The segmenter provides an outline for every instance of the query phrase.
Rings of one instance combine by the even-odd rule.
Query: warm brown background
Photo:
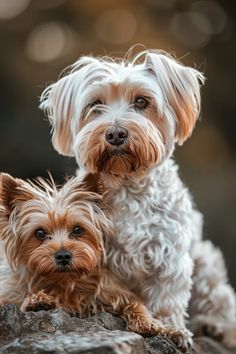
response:
[[[195,65],[207,74],[207,82],[202,92],[203,98],[202,118],[190,140],[182,147],[177,149],[175,154],[180,166],[181,176],[191,190],[198,206],[205,216],[205,236],[212,239],[224,252],[231,280],[236,288],[236,164],[236,110],[235,106],[236,76],[236,54],[235,31],[236,1],[143,0],[0,0],[0,38],[1,46],[0,61],[0,96],[1,100],[0,111],[0,170],[24,178],[46,175],[46,170],[50,170],[57,180],[61,180],[66,173],[73,174],[75,167],[74,160],[60,156],[54,151],[50,142],[49,125],[38,107],[38,99],[46,83],[55,81],[63,68],[73,62],[82,54],[106,54],[123,55],[128,48],[137,43],[142,43],[148,48],[160,48],[175,53],[186,64]]]

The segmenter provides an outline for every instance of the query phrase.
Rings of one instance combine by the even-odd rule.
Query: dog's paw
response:
[[[28,311],[35,311],[35,312],[43,310],[48,310],[55,309],[56,307],[55,299],[51,296],[47,294],[42,291],[41,291],[36,294],[34,294],[26,296],[26,297],[21,306],[21,311],[27,312]]]
[[[170,328],[166,328],[165,332],[162,334],[172,340],[177,347],[183,352],[185,352],[189,349],[190,349],[193,343],[192,337],[192,333],[186,329],[177,329],[169,327]]]
[[[126,328],[128,331],[135,332],[140,334],[159,335],[163,334],[165,330],[164,326],[161,321],[151,318],[144,318],[146,319],[132,321],[128,323]]]
[[[176,346],[184,352],[191,348],[193,342],[192,337],[192,333],[186,329],[181,329],[181,330],[171,327],[164,325],[161,321],[151,318],[140,321],[142,320],[137,320],[133,322],[128,322],[126,329],[129,331],[135,332],[144,335],[160,335],[173,341]]]

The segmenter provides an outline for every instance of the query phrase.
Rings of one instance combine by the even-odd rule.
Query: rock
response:
[[[100,313],[89,318],[83,319],[72,317],[61,310],[30,312],[23,313],[14,305],[5,305],[0,307],[0,354],[16,353],[19,354],[123,354],[182,354],[172,342],[160,336],[142,337],[141,335],[125,331],[125,324],[123,320],[108,313]],[[194,346],[189,352],[189,354],[229,354],[236,353],[236,351],[230,351],[224,348],[218,343],[208,338],[201,337],[196,339]]]

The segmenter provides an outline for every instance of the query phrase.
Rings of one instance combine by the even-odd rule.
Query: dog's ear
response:
[[[68,156],[74,156],[73,147],[73,135],[77,134],[79,125],[79,120],[83,106],[82,108],[81,103],[85,90],[86,92],[86,80],[90,74],[94,72],[94,65],[99,61],[91,57],[82,57],[72,66],[68,70],[65,76],[61,78],[55,83],[46,88],[43,92],[40,98],[40,107],[45,113],[47,115],[52,126],[52,142],[54,147],[60,154]]]
[[[73,156],[72,147],[72,132],[71,127],[73,112],[72,108],[73,106],[73,80],[75,75],[72,74],[64,77],[54,84],[50,86],[42,93],[41,100],[40,108],[44,110],[47,115],[52,126],[52,142],[54,147],[60,154],[68,156]]]
[[[17,203],[25,201],[33,198],[33,195],[31,191],[27,190],[24,186],[24,181],[20,179],[16,178],[14,178],[10,175],[6,173],[1,173],[0,176],[0,205],[2,205],[9,215]]]
[[[60,191],[60,194],[66,206],[65,209],[71,207],[71,205],[79,203],[81,207],[86,206],[85,209],[92,210],[92,208],[97,215],[103,215],[102,210],[105,210],[105,207],[103,199],[103,186],[100,180],[98,175],[87,174],[85,175],[81,175],[78,177],[74,177],[68,180],[62,187]]]
[[[81,177],[75,177],[68,180],[63,186],[61,190],[61,194],[64,195],[64,199],[70,200],[70,202],[75,202],[73,201],[79,200],[84,198],[89,200],[100,201],[102,198],[104,192],[104,188],[99,176],[99,174],[87,174],[83,175],[79,176]]]
[[[162,52],[151,51],[146,53],[145,62],[147,69],[154,74],[161,89],[166,103],[172,112],[176,121],[176,141],[181,145],[191,134],[200,112],[201,99],[200,94],[200,88],[205,79],[202,73],[197,70],[190,67],[187,67],[179,63],[173,58]]]

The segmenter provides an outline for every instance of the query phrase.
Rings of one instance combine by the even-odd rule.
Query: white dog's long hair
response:
[[[84,167],[91,172],[95,172],[100,169],[99,161],[105,163],[102,154],[105,148],[104,143],[95,144],[115,122],[125,127],[132,125],[132,143],[129,147],[129,158],[118,168],[110,158],[107,170],[131,170],[149,167],[161,161],[171,154],[175,142],[181,144],[191,135],[200,111],[200,86],[204,81],[204,75],[195,69],[184,66],[165,53],[154,51],[144,51],[135,56],[132,61],[124,60],[117,61],[106,58],[83,57],[71,66],[67,74],[54,84],[45,89],[41,97],[41,107],[47,114],[52,125],[52,139],[55,149],[61,154],[69,156],[75,156],[80,167]],[[149,108],[145,111],[135,108],[135,98],[141,96],[149,100]],[[91,155],[95,154],[96,158],[91,159]],[[146,166],[142,165],[147,160]],[[147,119],[143,119],[145,114]],[[139,156],[141,161],[137,161]]]

